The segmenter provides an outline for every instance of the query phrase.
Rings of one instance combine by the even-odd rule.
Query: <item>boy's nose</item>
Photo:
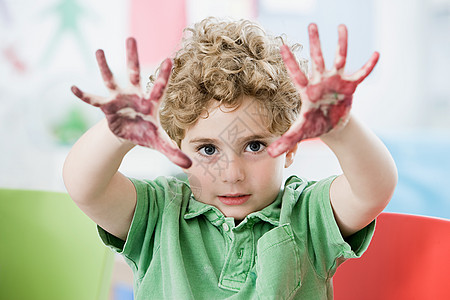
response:
[[[239,158],[235,157],[230,157],[222,170],[220,170],[220,174],[219,174],[223,182],[232,183],[234,183],[245,180],[245,168],[244,164]]]

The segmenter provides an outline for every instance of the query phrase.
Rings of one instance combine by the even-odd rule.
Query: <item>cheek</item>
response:
[[[203,194],[205,194],[206,190],[217,182],[218,179],[216,175],[211,168],[208,168],[207,165],[200,165],[197,163],[195,161],[191,168],[190,168],[185,172],[188,177],[189,182],[192,191],[197,200]]]
[[[196,173],[194,172],[186,172],[186,173],[188,177],[190,187],[193,194],[196,199],[200,199],[201,196],[203,192],[203,188],[202,179],[198,177]]]
[[[252,177],[257,178],[259,182],[263,183],[265,185],[270,184],[268,185],[278,184],[277,182],[282,179],[283,173],[284,159],[282,155],[276,158],[272,158],[268,156],[268,157],[263,160],[250,164],[250,168],[252,169]]]

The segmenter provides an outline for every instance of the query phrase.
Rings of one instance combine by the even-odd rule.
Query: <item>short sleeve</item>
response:
[[[373,236],[375,228],[375,220],[359,231],[345,240],[342,236],[334,216],[330,200],[330,187],[336,176],[334,176],[320,181],[311,183],[308,187],[303,190],[299,200],[300,218],[299,222],[306,231],[302,234],[308,249],[308,254],[313,265],[318,275],[325,278],[329,278],[333,276],[338,266],[347,259],[360,257],[367,249]]]
[[[138,267],[140,257],[142,252],[151,253],[155,243],[149,242],[154,235],[155,229],[161,209],[158,209],[164,205],[164,196],[166,184],[160,180],[152,181],[139,180],[130,178],[136,189],[137,199],[136,207],[126,241],[121,240],[98,226],[99,235],[105,245],[109,247],[114,251],[124,256],[131,267]]]

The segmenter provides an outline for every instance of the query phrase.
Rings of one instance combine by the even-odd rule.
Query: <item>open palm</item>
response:
[[[87,103],[100,108],[106,116],[110,130],[118,137],[128,140],[137,145],[152,148],[164,154],[174,163],[183,168],[189,168],[193,162],[178,148],[174,144],[167,135],[161,128],[158,115],[160,103],[172,69],[172,60],[166,59],[161,66],[160,73],[153,86],[152,90],[148,94],[144,94],[140,85],[140,71],[136,41],[133,37],[127,40],[127,65],[129,74],[130,86],[125,89],[120,88],[116,83],[113,75],[107,63],[103,50],[97,50],[96,56],[103,80],[110,93],[109,97],[104,97],[88,94],[82,91],[76,86],[72,86],[72,92],[79,98]]]
[[[312,61],[312,73],[310,79],[303,73],[289,47],[284,44],[281,48],[281,54],[287,70],[297,89],[301,98],[302,104],[298,118],[284,135],[269,146],[268,151],[273,158],[292,148],[301,140],[318,137],[345,123],[348,119],[352,103],[353,94],[357,86],[371,73],[379,58],[379,53],[375,52],[364,66],[359,70],[351,75],[343,75],[347,54],[347,27],[341,24],[338,28],[339,35],[338,44],[334,64],[330,70],[326,70],[319,39],[317,24],[310,24],[308,28],[310,43],[310,53]]]

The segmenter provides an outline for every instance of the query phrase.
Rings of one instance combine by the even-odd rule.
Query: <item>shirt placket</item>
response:
[[[230,241],[225,261],[219,280],[219,285],[223,288],[235,291],[239,291],[246,281],[253,262],[254,245],[252,229],[247,227],[251,224],[244,224],[246,226],[234,227],[234,222],[231,220],[224,220],[226,221],[222,224],[223,234],[227,236]]]

